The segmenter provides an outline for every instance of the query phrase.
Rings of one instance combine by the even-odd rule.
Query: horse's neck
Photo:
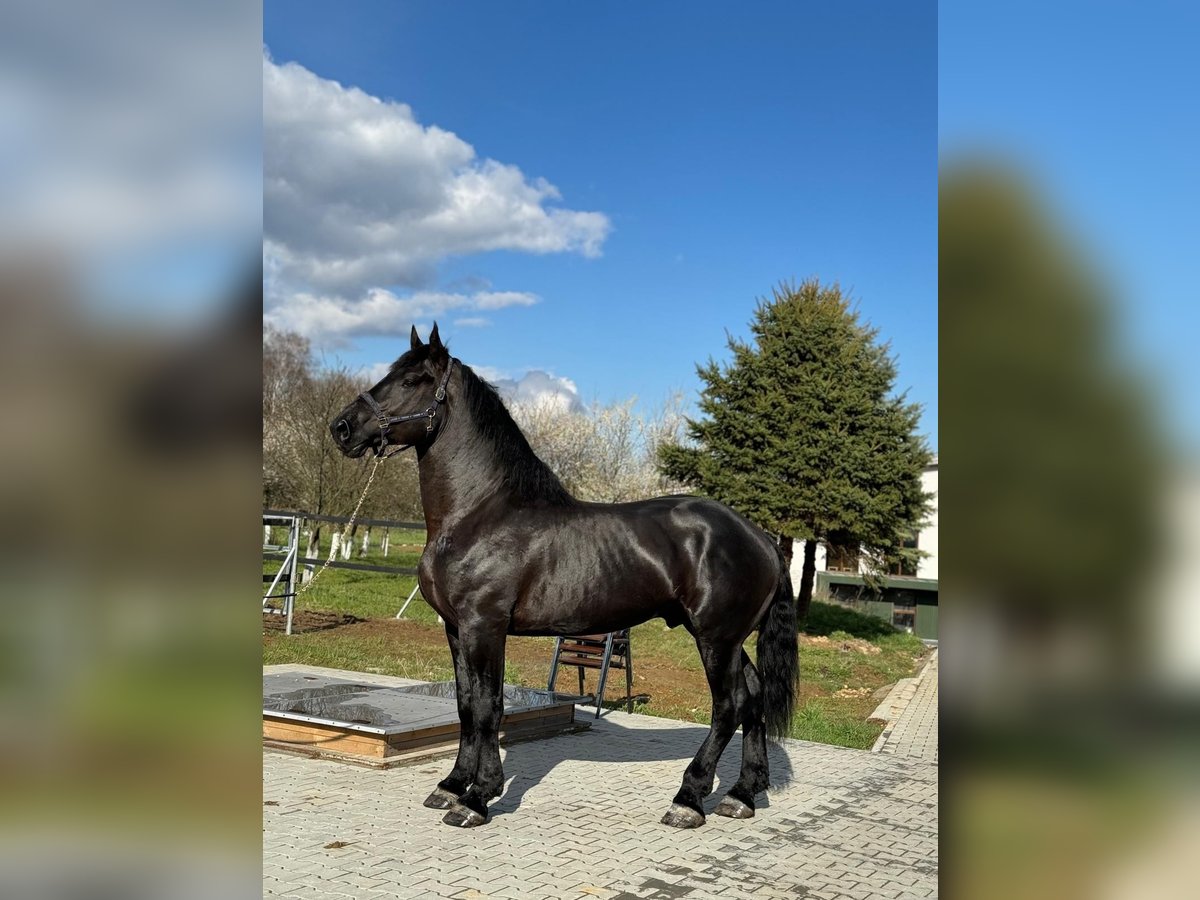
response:
[[[434,535],[462,520],[503,487],[503,474],[486,443],[480,440],[469,421],[451,418],[430,447],[419,455],[418,469],[421,495],[428,534]]]

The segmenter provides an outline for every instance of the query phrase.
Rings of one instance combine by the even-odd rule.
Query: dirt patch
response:
[[[441,626],[427,625],[413,620],[389,618],[373,618],[369,619],[356,619],[350,623],[346,633],[358,636],[384,636],[407,640],[415,639],[422,642],[436,640],[449,653],[444,630]]]
[[[840,639],[822,635],[817,636],[801,635],[800,640],[802,646],[810,646],[833,647],[848,652],[854,652],[869,655],[877,655],[882,651],[879,647],[861,638],[848,638]]]
[[[292,632],[299,633],[322,631],[363,622],[359,617],[346,613],[311,610],[296,610],[293,615]],[[282,615],[263,613],[263,632],[282,633],[286,630],[286,617]]]
[[[846,698],[859,698],[867,696],[872,693],[870,688],[862,687],[854,688],[848,687],[844,687],[835,692],[834,696]]]

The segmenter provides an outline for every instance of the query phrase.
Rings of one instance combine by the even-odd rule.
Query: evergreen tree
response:
[[[697,368],[704,385],[699,405],[703,418],[688,421],[689,445],[666,445],[659,452],[663,473],[729,505],[779,537],[785,557],[791,562],[793,538],[804,541],[804,565],[796,596],[801,619],[808,610],[813,586],[817,542],[862,552],[869,573],[878,573],[904,559],[914,563],[916,551],[903,546],[925,518],[928,498],[921,489],[921,473],[931,456],[917,429],[920,409],[894,393],[896,369],[887,347],[877,342],[877,331],[862,323],[837,286],[825,287],[813,279],[798,285],[782,284],[757,305],[752,323],[753,344],[729,338],[732,362],[722,366],[712,360]]]

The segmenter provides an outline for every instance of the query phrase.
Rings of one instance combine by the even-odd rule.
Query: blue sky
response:
[[[1075,2],[1043,3],[1019,2],[1000,5],[943,4],[939,24],[939,124],[942,149],[949,153],[982,152],[1018,165],[1041,193],[1047,207],[1090,257],[1090,263],[1112,284],[1122,352],[1150,376],[1174,437],[1200,449],[1200,358],[1195,345],[1200,332],[1200,166],[1196,165],[1200,148],[1200,58],[1196,52],[1200,7],[1183,3],[1102,4]]]
[[[744,336],[755,301],[782,279],[816,276],[847,288],[899,358],[898,386],[926,407],[922,427],[936,448],[937,382],[936,214],[937,26],[935,4],[726,4],[380,3],[328,4],[266,2],[263,37],[273,66],[295,63],[314,75],[408,107],[419,126],[447,131],[474,149],[474,166],[489,159],[520,170],[525,194],[543,178],[559,191],[536,205],[581,215],[558,231],[565,249],[530,252],[545,236],[509,240],[507,248],[428,255],[384,287],[401,298],[414,292],[457,296],[506,295],[489,310],[441,317],[441,331],[464,361],[511,377],[536,368],[573,381],[584,401],[610,402],[634,395],[654,406],[676,388],[695,399],[695,363],[725,353],[725,331]],[[358,326],[326,344],[331,358],[364,368],[396,357],[403,342]],[[296,244],[341,239],[304,232],[302,213],[266,225]],[[323,291],[342,294],[330,309],[347,311],[366,280],[346,288],[325,277]],[[343,157],[299,155],[295,167],[335,167]],[[271,70],[290,80],[277,95],[289,97],[306,74],[293,68]],[[486,319],[488,324],[455,325],[455,320]]]

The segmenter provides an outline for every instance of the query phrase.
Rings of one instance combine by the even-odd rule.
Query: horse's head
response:
[[[337,415],[329,426],[333,439],[344,454],[353,458],[361,457],[369,448],[381,454],[389,447],[421,446],[431,441],[440,425],[452,361],[441,340],[435,322],[427,344],[421,341],[414,326],[411,333],[410,349],[394,363],[387,375],[369,390],[364,392]]]

